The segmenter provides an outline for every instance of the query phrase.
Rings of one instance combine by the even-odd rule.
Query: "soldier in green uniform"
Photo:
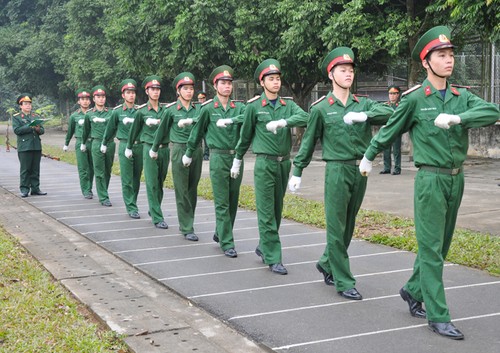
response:
[[[246,106],[240,139],[236,147],[236,155],[230,172],[232,178],[237,178],[240,173],[242,158],[252,143],[252,151],[257,155],[254,170],[254,180],[260,242],[255,252],[270,269],[274,273],[283,275],[288,273],[282,262],[282,252],[279,231],[281,221],[284,195],[289,174],[291,168],[290,155],[292,139],[290,127],[298,126],[305,127],[309,116],[292,100],[280,97],[278,93],[281,87],[281,71],[279,62],[274,59],[266,59],[256,69],[254,75],[255,80],[263,87],[263,94],[255,97],[248,101]]]
[[[119,147],[118,154],[120,165],[120,172],[122,187],[122,194],[128,215],[132,218],[137,219],[141,218],[138,212],[137,202],[143,165],[143,148],[141,143],[135,143],[132,148],[133,158],[129,159],[124,155],[130,128],[134,120],[137,110],[135,103],[137,84],[135,80],[131,79],[126,79],[121,82],[121,90],[124,103],[118,106],[113,109],[111,118],[108,123],[101,146],[101,152],[106,154],[108,143],[113,140],[115,136],[119,141]]]
[[[400,136],[396,138],[392,145],[385,149],[383,153],[384,169],[379,174],[391,174],[391,167],[392,163],[391,156],[391,151],[394,158],[394,169],[392,175],[401,175],[401,147],[402,137]],[[388,89],[389,101],[385,103],[391,107],[391,108],[396,109],[399,104],[400,96],[400,87],[395,85],[391,85]]]
[[[82,152],[91,153],[93,163],[96,187],[99,200],[102,206],[110,207],[112,205],[109,199],[108,188],[111,176],[112,165],[114,161],[115,145],[114,141],[109,142],[106,153],[102,153],[100,150],[106,127],[111,117],[111,111],[105,106],[106,100],[106,90],[102,85],[98,85],[92,88],[93,98],[95,104],[94,108],[90,109],[85,116],[82,135],[82,141],[86,141],[89,137],[92,139],[91,146],[91,151],[87,151],[86,144],[81,144],[80,148]]]
[[[92,154],[88,153],[82,152],[80,148],[82,141],[83,128],[85,115],[89,109],[91,103],[90,96],[91,98],[90,90],[82,88],[76,91],[77,101],[80,108],[71,115],[68,122],[68,129],[63,147],[63,151],[66,152],[68,148],[71,139],[74,135],[76,139],[75,148],[80,185],[83,196],[87,199],[93,199],[92,187],[94,175],[93,169]],[[91,148],[91,139],[89,138],[85,142],[87,150]]]
[[[464,335],[451,322],[449,311],[446,301],[443,280],[443,264],[450,246],[464,189],[463,163],[466,157],[468,148],[468,129],[495,124],[500,114],[494,104],[488,103],[471,93],[465,88],[448,84],[447,80],[453,72],[454,62],[453,46],[450,40],[450,32],[447,27],[439,26],[431,29],[424,34],[417,43],[412,53],[413,59],[421,62],[427,73],[427,78],[423,83],[405,92],[398,107],[384,128],[375,136],[367,150],[359,168],[362,174],[369,174],[375,156],[389,146],[395,138],[408,130],[413,141],[415,166],[419,169],[415,178],[414,195],[415,228],[418,245],[418,251],[412,275],[400,292],[401,297],[408,303],[411,315],[423,318],[427,317],[429,329],[440,335],[454,339],[463,339]],[[422,307],[422,302],[425,303],[426,313]]]
[[[42,150],[40,135],[44,134],[44,129],[40,117],[32,113],[32,99],[30,94],[22,94],[16,99],[21,111],[13,116],[12,123],[13,130],[17,137],[17,144],[18,158],[20,162],[20,194],[23,198],[28,196],[31,189],[31,195],[45,195],[48,193],[40,191],[40,165]]]
[[[294,160],[294,171],[289,183],[290,190],[295,191],[300,187],[302,171],[310,163],[317,140],[322,142],[322,159],[326,161],[325,176],[325,197],[324,201],[327,227],[327,243],[324,253],[315,267],[323,274],[325,283],[329,285],[335,285],[337,292],[346,299],[361,300],[362,296],[355,287],[356,281],[350,270],[349,257],[347,251],[354,232],[356,216],[362,203],[366,189],[367,179],[359,173],[357,167],[372,137],[372,125],[383,125],[392,113],[392,108],[384,104],[351,94],[350,89],[354,80],[354,53],[349,47],[338,47],[330,52],[322,62],[322,73],[332,81],[332,91],[314,103],[311,108],[309,123],[298,153]]]
[[[205,137],[203,140],[203,160],[209,160],[209,154],[210,156],[209,149],[209,145],[208,147]],[[197,98],[197,103],[202,104],[206,102],[207,98],[207,94],[203,91],[202,91],[198,93]]]
[[[210,177],[213,191],[216,219],[216,230],[213,238],[220,246],[225,255],[232,258],[237,257],[237,253],[235,249],[233,234],[233,228],[237,212],[240,186],[242,179],[242,172],[236,179],[230,178],[230,171],[235,152],[234,148],[239,140],[241,124],[243,120],[244,104],[230,100],[233,89],[233,69],[225,64],[214,69],[210,75],[209,79],[212,83],[216,92],[216,96],[202,105],[198,120],[193,129],[188,140],[186,154],[181,158],[185,167],[190,167],[193,153],[197,150],[202,138],[206,138],[207,145],[210,150]]]
[[[139,107],[129,132],[127,141],[127,145],[124,153],[127,158],[131,159],[142,158],[134,154],[135,145],[142,143],[142,156],[149,209],[149,213],[156,228],[164,229],[168,229],[168,224],[164,221],[164,217],[161,209],[161,205],[163,198],[163,184],[167,174],[170,152],[168,146],[168,142],[160,144],[158,153],[153,156],[149,153],[153,143],[155,134],[160,124],[164,110],[160,105],[159,100],[161,92],[161,80],[159,76],[152,75],[145,78],[142,84],[148,97],[148,102]]]
[[[201,175],[202,163],[202,153],[201,146],[197,146],[192,153],[192,160],[191,164],[187,169],[182,162],[182,157],[185,153],[187,148],[187,142],[193,126],[198,114],[198,110],[192,101],[194,93],[194,88],[195,78],[190,72],[182,72],[173,79],[172,86],[176,92],[178,97],[177,101],[172,103],[165,107],[164,117],[156,134],[152,152],[155,154],[162,142],[170,140],[172,144],[172,154],[171,158],[172,168],[172,174],[175,193],[178,219],[180,232],[184,235],[187,240],[193,241],[197,241],[198,237],[194,232],[194,217],[197,200],[197,187]]]

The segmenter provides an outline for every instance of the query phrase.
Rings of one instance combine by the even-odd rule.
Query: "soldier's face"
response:
[[[28,114],[31,112],[32,108],[32,104],[31,102],[23,101],[25,102],[21,102],[20,108],[23,113]]]
[[[337,84],[343,88],[349,88],[352,86],[354,78],[354,70],[353,65],[349,64],[341,64],[334,67],[330,72],[329,77],[334,80]]]
[[[136,96],[136,91],[134,90],[130,90],[126,89],[128,90],[124,90],[123,94],[122,92],[122,97],[125,101],[126,102],[132,104],[135,102]]]
[[[87,109],[90,105],[91,102],[89,97],[82,97],[78,99],[78,103],[82,108]]]
[[[228,97],[231,95],[233,88],[233,82],[229,80],[217,80],[215,88],[216,88],[217,94],[224,97]]]
[[[261,81],[261,85],[264,89],[265,90],[273,94],[277,94],[279,91],[281,87],[281,78],[279,74],[272,74],[264,77]]]
[[[194,93],[194,86],[192,85],[183,85],[178,88],[177,92],[181,98],[187,101],[191,101],[193,97]]]
[[[159,97],[161,92],[160,88],[155,87],[151,87],[146,90],[146,93],[150,99],[155,101],[159,100]]]
[[[450,77],[453,72],[454,64],[454,54],[452,48],[444,48],[442,49],[438,49],[431,52],[427,59],[422,61],[422,65],[427,69],[428,75],[432,75],[432,71],[430,71],[429,63],[436,74],[443,77]]]
[[[390,92],[388,93],[389,95],[389,101],[392,103],[396,103],[399,99],[399,92]]]
[[[101,107],[105,105],[106,100],[106,96],[104,95],[95,95],[94,97],[94,101],[95,105]]]

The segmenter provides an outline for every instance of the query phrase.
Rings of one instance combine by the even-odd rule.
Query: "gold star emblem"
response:
[[[446,35],[442,34],[440,34],[439,37],[439,41],[442,42],[449,42],[449,40]]]
[[[343,54],[343,59],[346,60],[351,60],[352,62],[351,56],[350,58],[349,54]]]

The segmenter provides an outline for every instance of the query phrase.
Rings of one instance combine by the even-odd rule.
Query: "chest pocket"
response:
[[[261,123],[267,124],[268,122],[272,121],[272,115],[270,114],[258,114],[257,117],[257,121]]]
[[[346,134],[347,132],[347,126],[344,122],[343,119],[339,118],[338,115],[327,115],[324,120],[325,130],[329,136],[333,136],[338,137]]]
[[[422,125],[422,129],[424,133],[428,136],[434,136],[442,132],[442,129],[441,129],[434,125],[434,121],[438,114],[439,114],[436,110],[431,112],[422,114],[418,118],[419,123]]]

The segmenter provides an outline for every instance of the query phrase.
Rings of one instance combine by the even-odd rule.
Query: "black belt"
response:
[[[330,162],[345,164],[348,165],[356,166],[359,166],[361,161],[356,159],[352,159],[354,160],[336,160]]]
[[[174,146],[181,147],[187,147],[187,144],[185,143],[181,143],[171,142],[173,148]]]
[[[168,144],[160,144],[159,147],[159,149],[164,148],[168,148]]]
[[[120,143],[126,143],[129,141],[126,139],[119,139]],[[140,144],[142,142],[138,141],[136,141],[135,140],[134,145]]]
[[[423,165],[419,167],[419,170],[427,171],[432,172],[438,174],[452,175],[453,176],[460,174],[462,171],[462,167],[458,168],[443,168],[424,165]]]
[[[233,155],[237,152],[234,150],[230,150],[214,149],[210,149],[210,153],[220,154],[224,154]]]
[[[289,154],[284,156],[279,156],[264,154],[257,154],[257,157],[265,158],[266,159],[280,162],[285,161],[290,159],[290,155]]]

